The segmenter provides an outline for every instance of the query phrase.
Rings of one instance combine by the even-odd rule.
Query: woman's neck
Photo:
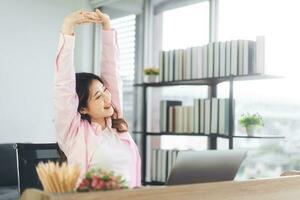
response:
[[[107,126],[107,124],[105,118],[100,119],[92,120],[92,122],[96,123],[100,125],[101,125],[102,130],[104,130]]]

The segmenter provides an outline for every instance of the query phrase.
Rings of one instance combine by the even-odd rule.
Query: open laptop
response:
[[[176,161],[168,178],[166,185],[175,185],[188,184],[199,183],[212,182],[233,180],[243,160],[245,159],[247,152],[243,150],[210,150],[208,151],[180,151],[177,157]]]

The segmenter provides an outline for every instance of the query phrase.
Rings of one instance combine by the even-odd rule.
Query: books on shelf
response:
[[[176,161],[176,160],[179,150],[171,150],[157,149],[153,149],[151,153],[151,181],[156,182],[166,182],[169,175]]]
[[[173,130],[173,125],[172,123],[170,127],[170,119],[174,120],[172,119],[177,116],[175,116],[175,111],[174,113],[169,111],[171,106],[175,106],[180,105],[183,103],[180,101],[175,101],[167,100],[165,101],[160,101],[160,131],[163,132],[167,132]]]
[[[160,132],[179,133],[204,134],[221,134],[228,135],[229,129],[229,99],[215,98],[209,99],[194,99],[193,106],[184,106],[181,101],[164,100],[160,101]],[[234,100],[233,105],[234,107]]]
[[[159,81],[164,82],[197,79],[220,77],[224,77],[232,75],[264,74],[265,68],[265,38],[262,36],[258,36],[255,41],[241,39],[221,42],[208,43],[207,45],[192,47],[184,49],[177,49],[166,51],[159,51],[159,66],[160,70]]]

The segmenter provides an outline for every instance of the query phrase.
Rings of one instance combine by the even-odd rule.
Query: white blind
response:
[[[117,31],[117,36],[118,44],[120,52],[120,74],[123,81],[123,109],[125,119],[128,123],[130,132],[132,131],[133,121],[134,96],[134,90],[133,86],[135,73],[134,68],[135,70],[135,46],[136,40],[135,42],[136,26],[136,15],[129,15],[129,16],[113,19],[111,22],[112,27]]]

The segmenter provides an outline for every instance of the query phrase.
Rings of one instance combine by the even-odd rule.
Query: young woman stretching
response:
[[[123,118],[122,109],[122,89],[118,63],[118,48],[116,38],[116,32],[110,28],[109,16],[97,10],[96,12],[82,11],[75,12],[65,17],[60,36],[55,66],[54,102],[55,110],[55,123],[58,142],[59,146],[66,156],[69,164],[80,164],[82,171],[82,175],[89,169],[95,167],[113,171],[117,174],[122,175],[127,181],[130,188],[141,186],[140,156],[136,145],[128,132],[128,127],[126,122]],[[74,32],[74,28],[78,25],[88,23],[102,23],[102,47],[101,70],[100,77],[94,74],[88,73],[76,73],[73,65],[74,45],[75,39]]]

